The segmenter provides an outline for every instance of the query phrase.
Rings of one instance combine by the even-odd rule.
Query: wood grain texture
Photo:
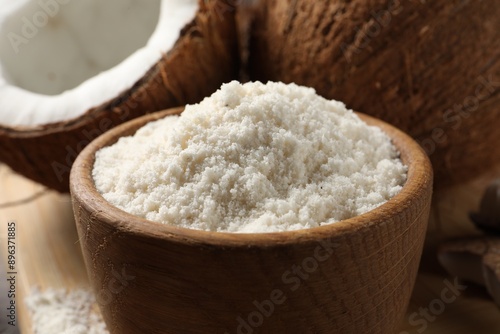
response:
[[[320,95],[345,102],[352,109],[375,116],[396,126],[416,138],[429,151],[435,172],[435,183],[439,188],[462,183],[500,163],[500,107],[500,7],[497,2],[482,1],[438,0],[433,1],[367,0],[342,1],[338,0],[261,0],[256,10],[250,53],[250,72],[252,80],[293,82],[316,88]]]
[[[41,196],[30,202],[20,205],[7,208],[0,208],[0,261],[4,262],[6,258],[6,251],[7,223],[11,221],[16,222],[17,272],[17,315],[18,325],[21,334],[32,334],[31,321],[23,300],[35,285],[41,289],[54,288],[71,289],[79,287],[88,287],[88,281],[82,257],[71,206],[71,198],[67,195],[62,195],[52,191],[48,191]],[[16,174],[4,165],[0,163],[0,204],[24,199],[43,191],[43,187]],[[6,296],[1,295],[0,300],[2,310]],[[0,279],[5,280],[5,272],[1,271]]]
[[[140,126],[163,115],[155,114],[135,120],[110,131],[89,145],[74,163],[70,181],[73,206],[85,262],[94,291],[102,295],[101,311],[112,333],[236,333],[242,317],[257,333],[391,333],[396,329],[406,310],[418,269],[429,214],[432,188],[432,171],[427,156],[412,139],[397,129],[370,117],[361,115],[364,121],[381,127],[392,139],[400,151],[403,162],[409,166],[408,179],[401,193],[382,206],[366,214],[328,226],[299,231],[263,234],[237,234],[196,231],[158,224],[130,215],[110,205],[95,190],[91,174],[95,151],[116,141],[120,136],[133,134]],[[280,295],[268,310],[269,316],[258,316],[259,304]],[[117,279],[117,273],[128,276],[126,280]],[[111,286],[117,292],[110,294]]]
[[[79,152],[93,139],[115,126],[142,115],[172,107],[198,102],[218,89],[221,84],[237,78],[239,68],[239,62],[235,20],[235,6],[225,0],[217,0],[203,1],[199,0],[200,7],[195,19],[182,30],[179,38],[173,48],[168,52],[134,85],[111,100],[90,110],[79,117],[68,121],[31,127],[12,128],[0,125],[0,160],[8,165],[13,169],[31,179],[61,192],[69,192],[69,174],[71,166]]]

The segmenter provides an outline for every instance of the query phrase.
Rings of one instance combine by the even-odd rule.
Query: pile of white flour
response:
[[[34,334],[109,334],[105,324],[100,313],[94,296],[90,290],[80,289],[69,291],[62,289],[49,289],[43,292],[34,288],[25,301],[27,306],[31,314]]]
[[[368,126],[340,102],[327,100],[317,95],[313,89],[280,83],[246,83],[231,82],[197,105],[188,105],[180,117],[172,116],[146,125],[133,136],[121,138],[116,144],[98,151],[93,172],[96,187],[108,202],[130,213],[154,221],[198,230],[257,233],[304,229],[332,223],[362,214],[379,206],[398,193],[405,181],[407,169],[398,158],[399,154],[388,137],[378,128]]]

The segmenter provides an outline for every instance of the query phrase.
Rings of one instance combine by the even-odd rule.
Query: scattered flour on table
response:
[[[243,84],[231,82],[197,105],[188,105],[181,116],[172,116],[150,123],[138,130],[134,136],[120,138],[118,142],[97,152],[93,175],[96,187],[107,201],[129,213],[154,221],[199,230],[253,233],[293,230],[316,227],[356,216],[376,208],[398,193],[405,181],[407,170],[387,135],[378,128],[367,125],[341,102],[328,100],[317,95],[315,90],[293,84],[255,82]]]
[[[25,301],[31,315],[34,334],[109,334],[98,308],[94,295],[91,291],[83,289],[69,291],[62,289],[49,289],[43,292],[34,288]]]

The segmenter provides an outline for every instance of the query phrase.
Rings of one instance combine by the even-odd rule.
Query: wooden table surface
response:
[[[6,244],[7,222],[16,222],[17,267],[18,311],[18,320],[21,333],[32,334],[30,317],[22,301],[33,286],[38,286],[43,289],[51,287],[62,288],[88,287],[88,281],[84,266],[77,234],[73,219],[70,197],[46,190],[41,186],[33,183],[14,173],[7,167],[0,164],[0,252],[2,261],[6,259]],[[454,236],[467,235],[476,233],[467,218],[467,212],[476,210],[479,200],[478,195],[484,187],[487,180],[500,175],[500,169],[481,179],[476,180],[463,187],[449,190],[436,196],[436,204],[433,209],[423,259],[407,315],[401,324],[398,334],[415,334],[419,333],[440,334],[500,333],[500,310],[490,299],[483,288],[468,284],[450,289],[450,285],[456,284],[455,279],[446,275],[440,267],[435,258],[435,247],[442,239]],[[26,200],[13,206],[3,205],[11,202]],[[4,279],[5,272],[0,272],[0,279]],[[5,296],[0,296],[0,303],[5,300]]]

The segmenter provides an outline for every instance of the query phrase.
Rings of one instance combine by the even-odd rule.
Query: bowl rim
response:
[[[128,136],[134,133],[142,126],[149,122],[173,115],[179,115],[185,107],[179,107],[148,114],[124,123],[102,134],[83,149],[73,164],[70,175],[70,191],[73,205],[80,205],[74,208],[76,224],[80,224],[79,215],[75,212],[83,207],[92,213],[92,219],[110,225],[119,232],[133,234],[160,240],[168,239],[172,242],[195,244],[209,246],[248,247],[252,246],[261,247],[294,244],[336,238],[372,226],[387,222],[410,206],[411,202],[425,196],[431,197],[433,177],[432,167],[429,158],[419,144],[408,135],[395,127],[376,118],[361,113],[355,112],[367,124],[378,127],[388,135],[400,153],[400,157],[405,165],[408,166],[407,179],[401,191],[385,203],[374,209],[363,214],[331,224],[305,229],[277,232],[250,233],[218,232],[198,230],[154,222],[128,213],[107,202],[94,185],[92,171],[96,153],[100,148],[114,144],[124,133]],[[419,215],[424,212],[423,207]]]

